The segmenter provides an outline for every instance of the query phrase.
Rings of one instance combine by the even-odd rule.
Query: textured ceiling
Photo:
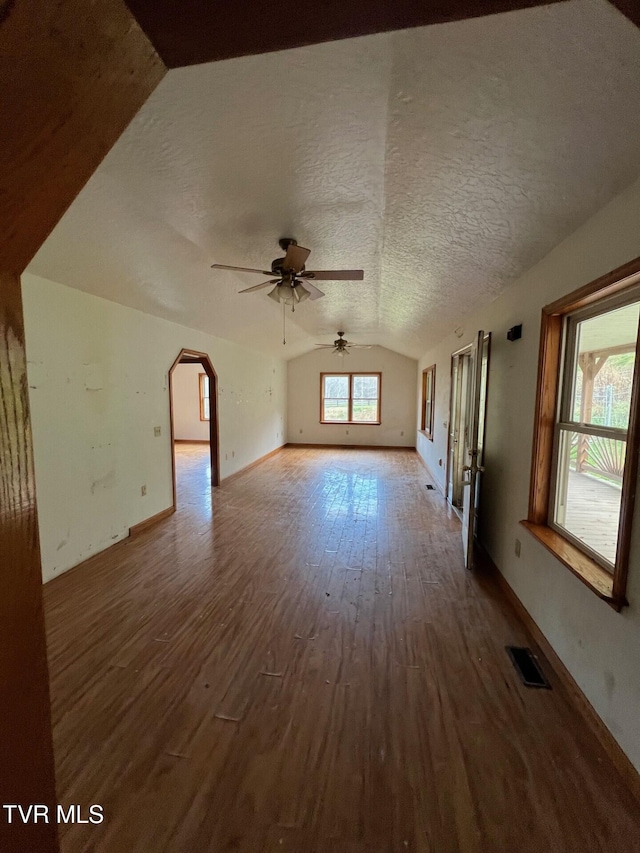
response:
[[[32,261],[29,271],[168,319],[286,357],[296,355],[344,328],[350,341],[380,344],[416,358],[480,305],[495,296],[640,174],[640,31],[604,0],[571,0],[567,3],[472,20],[344,41],[170,71]],[[312,250],[308,268],[364,268],[364,283],[324,283],[326,297],[287,315],[287,346],[282,348],[282,312],[264,293],[238,296],[236,291],[261,281],[251,275],[211,271],[211,262],[263,267],[280,254],[276,238],[290,235]]]

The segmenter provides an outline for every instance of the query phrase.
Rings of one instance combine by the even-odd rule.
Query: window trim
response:
[[[320,404],[319,423],[325,425],[377,426],[381,425],[381,412],[382,376],[381,372],[365,371],[342,372],[338,371],[320,372]],[[352,416],[353,394],[353,378],[357,376],[378,376],[377,418],[376,421],[353,421]],[[324,409],[324,376],[349,376],[349,382],[348,415],[349,419],[345,421],[332,421],[323,419]]]
[[[204,401],[206,396],[203,391],[204,380],[209,379],[209,393],[208,397],[209,401],[210,412],[211,414],[211,398],[210,394],[211,386],[211,382],[208,376],[207,372],[201,372],[198,374],[199,378],[199,403],[200,421],[205,422],[210,422],[210,417],[205,417],[204,410]]]
[[[556,425],[558,421],[561,375],[564,364],[563,342],[565,317],[618,294],[623,294],[640,285],[640,257],[628,263],[544,307],[542,311],[528,515],[521,524],[575,575],[601,598],[618,611],[629,602],[625,598],[640,442],[640,347],[636,347],[627,438],[626,460],[622,484],[621,509],[616,563],[612,574],[567,537],[553,529],[548,523],[551,497],[552,474]]]
[[[434,419],[435,399],[436,363],[422,370],[422,391],[421,414],[421,430],[427,439],[434,441]],[[427,401],[426,394],[428,375],[431,375],[431,399],[430,397],[431,406],[429,416],[429,422],[427,425],[426,410],[426,405]]]

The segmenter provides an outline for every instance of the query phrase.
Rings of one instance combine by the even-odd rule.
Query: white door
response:
[[[484,331],[479,331],[472,350],[470,369],[470,396],[468,408],[466,451],[466,459],[464,469],[462,534],[465,565],[466,569],[473,569],[473,544],[476,533],[476,522],[480,485],[480,473],[484,470],[483,463],[484,436],[490,335],[485,335]]]

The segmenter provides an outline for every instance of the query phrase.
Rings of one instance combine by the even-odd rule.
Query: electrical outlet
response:
[[[229,454],[225,453],[225,461],[228,461],[228,455]]]
[[[232,458],[235,458],[235,451],[232,451]]]
[[[515,554],[517,558],[519,558],[521,554],[521,543],[519,539],[515,539]]]
[[[403,436],[404,436],[404,431],[401,431],[400,435]]]
[[[141,496],[146,496],[147,492],[147,487],[146,485],[142,485],[141,488]]]
[[[301,429],[299,429],[299,433],[302,434],[303,432],[303,430]]]
[[[154,426],[154,437],[160,437],[161,435],[161,428],[160,426],[156,426],[155,428]]]

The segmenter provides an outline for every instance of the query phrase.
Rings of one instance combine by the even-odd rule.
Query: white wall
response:
[[[220,474],[223,479],[284,443],[286,410],[286,363],[268,356],[30,274],[23,275],[23,288],[30,400],[32,415],[37,497],[44,580],[48,580],[127,535],[130,527],[172,505],[172,486],[168,388],[168,370],[183,347],[208,353],[219,377]],[[154,426],[161,426],[161,437],[154,438]],[[141,485],[148,487],[146,496],[141,496]]]
[[[198,364],[178,364],[174,370],[172,378],[173,404],[174,438],[178,440],[187,440],[208,441],[210,437],[210,422],[200,420],[200,392],[199,375],[204,372],[204,368]]]
[[[640,770],[640,500],[637,504],[627,596],[631,605],[619,614],[599,599],[517,523],[527,515],[541,309],[544,305],[640,255],[640,181],[625,191],[521,278],[506,293],[475,316],[459,320],[466,332],[462,338],[451,335],[424,355],[419,369],[437,363],[434,442],[418,435],[418,449],[438,481],[444,485],[445,467],[438,467],[438,458],[446,459],[450,354],[471,340],[477,329],[493,332],[489,376],[485,468],[481,510],[481,537],[494,561],[635,766]],[[506,340],[507,329],[522,322],[524,338],[513,343]],[[521,541],[521,558],[514,557],[515,538]]]
[[[417,361],[382,347],[369,349],[357,349],[341,359],[329,350],[315,350],[290,361],[288,365],[288,441],[293,443],[405,446],[415,447],[416,437],[416,410],[415,387],[417,372]],[[331,372],[381,372],[381,425],[320,424],[320,373]]]

